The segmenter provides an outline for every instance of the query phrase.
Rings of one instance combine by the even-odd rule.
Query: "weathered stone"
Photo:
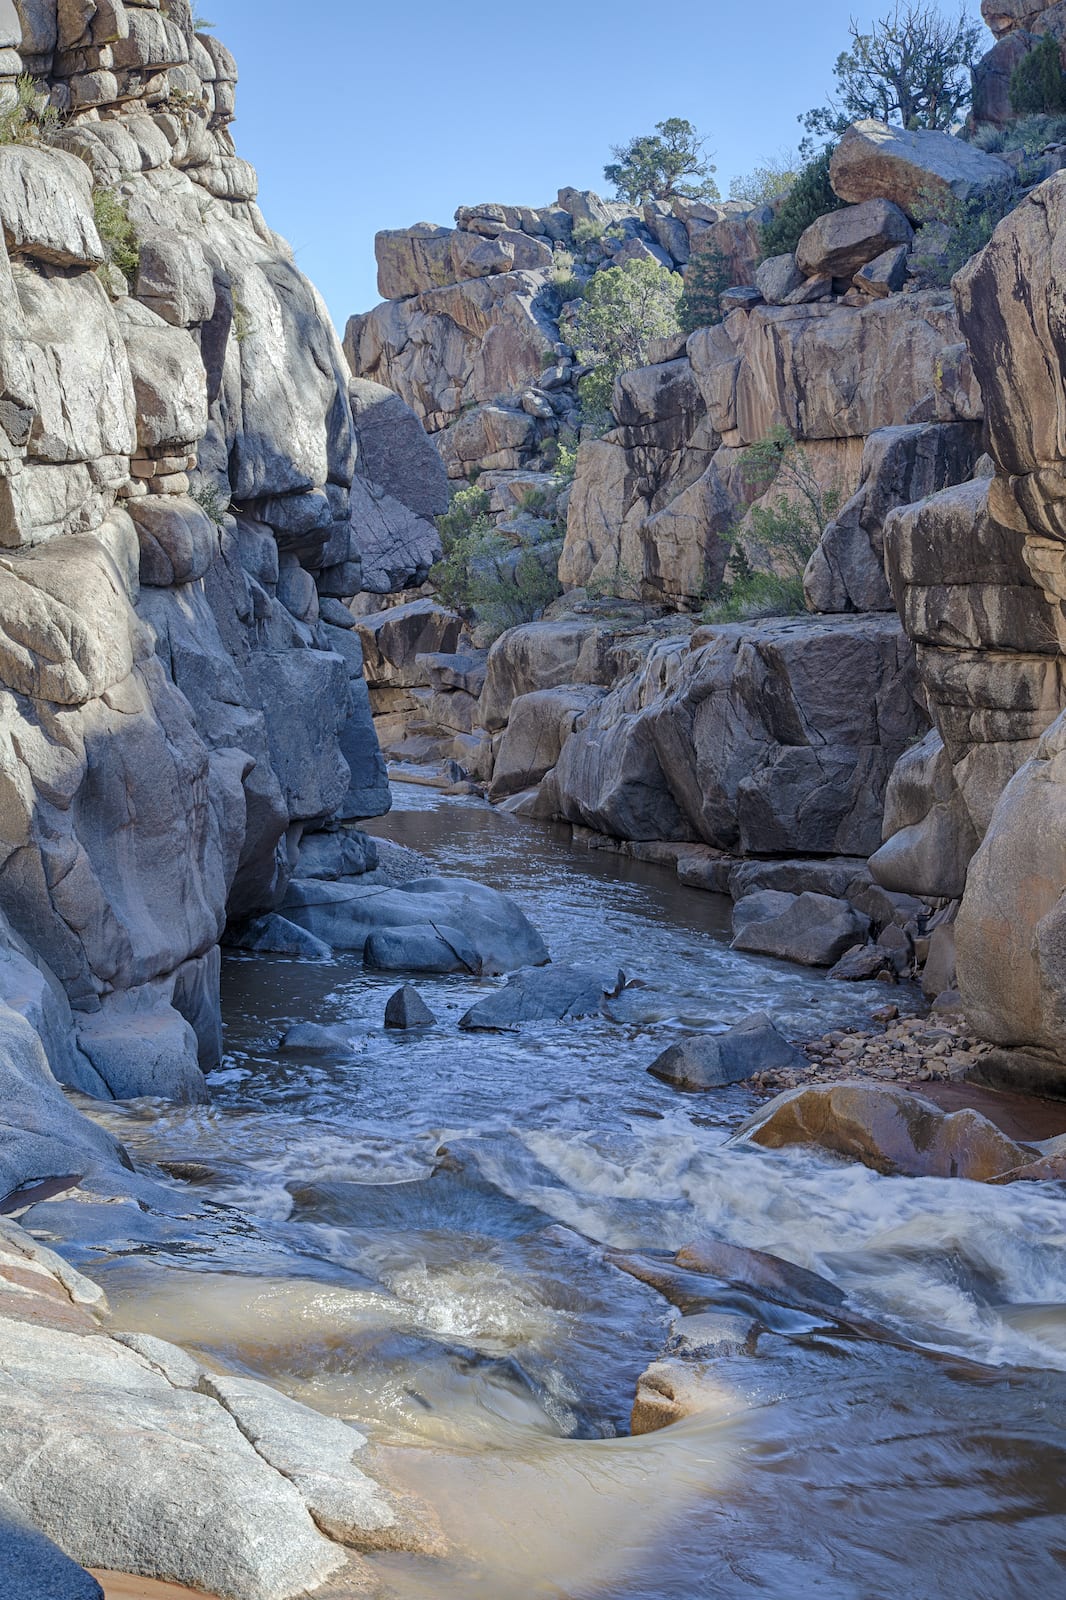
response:
[[[788,898],[789,904],[773,908],[773,914],[767,917],[749,915],[742,900],[735,909],[733,948],[815,966],[831,966],[856,943],[864,940],[869,930],[869,920],[844,901],[820,894],[807,892]]]
[[[348,384],[358,448],[358,468],[362,475],[423,518],[432,518],[448,510],[449,498],[447,476],[440,458],[411,408],[396,394],[382,386],[357,377]]]
[[[390,996],[385,1008],[384,1025],[387,1029],[405,1030],[430,1026],[436,1022],[436,1017],[413,985],[405,984]]]
[[[414,601],[358,618],[356,628],[363,646],[367,680],[372,688],[414,686],[425,680],[416,659],[421,653],[454,653],[461,627],[461,618],[428,599]]]
[[[668,1047],[647,1069],[649,1073],[679,1089],[693,1091],[725,1086],[743,1081],[762,1070],[796,1068],[806,1065],[806,1058],[782,1036],[766,1013],[756,1013],[719,1035],[696,1034]]]
[[[61,150],[14,143],[0,147],[0,222],[9,254],[59,266],[97,266],[106,258],[93,218],[91,175],[83,162]]]
[[[735,1137],[775,1149],[804,1143],[859,1162],[882,1173],[988,1181],[1022,1166],[1033,1157],[1030,1149],[1011,1140],[981,1114],[968,1108],[950,1114],[904,1089],[847,1081],[828,1085],[796,1089],[779,1096],[742,1125]]]
[[[948,133],[926,130],[911,132],[870,118],[851,124],[835,148],[830,166],[830,178],[834,191],[845,201],[862,202],[879,198],[891,201],[914,220],[921,220],[924,210],[946,193],[962,201],[1013,187],[1013,174],[1005,162]]]
[[[906,280],[910,249],[905,243],[886,250],[856,272],[852,281],[856,287],[878,298],[883,298],[902,289]]]
[[[805,273],[800,269],[795,253],[789,252],[767,259],[758,267],[755,277],[755,285],[768,305],[782,304],[792,292],[800,287],[804,281]]]
[[[584,965],[554,965],[524,969],[509,977],[506,984],[468,1010],[460,1020],[459,1027],[468,1031],[516,1029],[523,1022],[555,1021],[598,1014],[605,995],[617,988],[625,975],[601,972]]]
[[[139,581],[145,585],[164,588],[195,581],[203,577],[219,553],[219,533],[216,524],[196,502],[185,496],[149,496],[129,502],[129,514],[136,528],[140,547]]]
[[[323,961],[331,959],[332,953],[330,947],[303,928],[274,913],[254,918],[227,930],[225,942],[232,947],[257,953],[272,953],[290,956],[300,960]]]
[[[707,1414],[727,1416],[734,1405],[730,1392],[714,1374],[711,1366],[698,1362],[670,1358],[652,1363],[639,1378],[630,1420],[630,1433],[635,1436],[657,1431],[687,1417]]]
[[[908,246],[913,238],[913,229],[900,208],[888,200],[877,198],[831,212],[818,219],[805,230],[796,247],[796,266],[805,278],[824,276],[839,278],[850,278],[886,252],[901,246]]]
[[[507,725],[495,757],[489,800],[497,801],[539,782],[555,765],[563,746],[582,716],[602,698],[603,690],[591,685],[567,685],[560,688],[536,690],[516,698],[511,704]]]

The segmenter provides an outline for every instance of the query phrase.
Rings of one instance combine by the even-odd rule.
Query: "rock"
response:
[[[772,305],[783,304],[789,295],[803,284],[805,275],[800,269],[795,254],[791,252],[766,259],[757,269],[755,276],[755,285],[766,303]]]
[[[833,980],[856,982],[878,979],[887,974],[895,981],[895,974],[889,952],[875,944],[856,945],[846,951],[826,975]]]
[[[424,681],[422,670],[415,659],[422,653],[454,652],[462,625],[459,616],[427,599],[410,602],[358,618],[356,626],[363,648],[367,680],[371,687],[414,686]]]
[[[954,990],[956,986],[956,942],[954,925],[942,924],[932,930],[922,975],[922,990],[928,999],[933,1000],[947,991]]]
[[[332,959],[332,952],[329,946],[298,925],[274,913],[269,913],[263,916],[250,919],[236,927],[227,929],[225,942],[232,947],[256,953],[271,953],[285,955],[304,960],[323,961]]]
[[[817,277],[850,278],[886,252],[901,246],[909,246],[914,236],[912,227],[898,206],[881,197],[831,212],[818,219],[805,230],[796,247],[796,266],[805,278]]]
[[[741,1126],[734,1137],[774,1148],[805,1143],[858,1162],[882,1173],[921,1177],[953,1177],[987,1182],[1031,1161],[1033,1151],[1011,1140],[983,1116],[969,1108],[949,1114],[905,1090],[867,1083],[847,1081],[793,1090],[780,1095]]]
[[[285,1052],[295,1052],[303,1054],[351,1054],[351,1031],[342,1025],[323,1025],[311,1022],[301,1022],[289,1027],[280,1040],[279,1049]]]
[[[789,898],[789,905],[760,906],[759,911],[770,910],[770,915],[753,915],[742,900],[734,910],[734,948],[813,966],[831,966],[856,943],[864,940],[869,930],[869,919],[858,913],[846,902],[824,895],[808,892]]]
[[[387,1029],[406,1030],[433,1025],[437,1019],[414,986],[406,983],[390,996],[385,1009],[384,1025]]]
[[[84,163],[64,151],[28,144],[9,143],[0,150],[0,222],[8,252],[13,256],[23,255],[55,267],[94,267],[104,262],[104,252],[93,218],[91,175]]]
[[[511,975],[504,986],[470,1008],[460,1020],[459,1027],[465,1030],[510,1030],[525,1022],[557,1021],[598,1014],[605,995],[615,990],[622,975],[604,973],[580,964],[553,964],[547,967],[524,969]]]
[[[188,327],[208,322],[214,314],[216,297],[213,275],[200,242],[176,229],[155,229],[141,235],[138,241],[139,250],[135,288],[136,298],[173,326]]]
[[[511,704],[507,725],[495,757],[489,799],[494,802],[537,783],[555,766],[563,746],[583,715],[602,698],[603,690],[591,685],[567,685],[558,688],[537,690],[517,697]]]
[[[315,878],[334,880],[361,876],[376,869],[379,860],[377,842],[368,834],[346,830],[342,831],[306,834],[301,841],[296,873],[300,878]]]
[[[1020,28],[998,40],[991,50],[987,51],[972,69],[973,83],[972,115],[976,124],[992,122],[999,127],[1013,121],[1014,113],[1010,103],[1010,80],[1014,70],[1036,42],[1035,36]]]
[[[391,389],[356,377],[348,384],[358,448],[359,471],[372,483],[422,518],[431,519],[448,510],[449,498],[448,480],[442,461],[412,409]]]
[[[853,280],[855,286],[878,298],[883,298],[900,291],[905,284],[910,251],[906,242],[887,249],[855,273]]]
[[[468,880],[431,878],[413,879],[400,888],[340,884],[314,880],[293,880],[283,903],[282,912],[335,949],[361,952],[367,964],[379,970],[470,971],[485,977],[548,961],[546,946],[515,904],[502,894]]]
[[[718,1358],[754,1354],[760,1325],[743,1314],[724,1312],[706,1312],[682,1317],[673,1324],[669,1341],[669,1353],[685,1357]]]
[[[859,203],[879,199],[891,201],[915,221],[941,196],[948,193],[963,201],[1013,187],[1013,175],[1005,162],[948,133],[925,130],[912,132],[868,118],[850,125],[837,145],[830,164],[830,179],[833,189],[842,200]]]
[[[668,1047],[648,1068],[648,1072],[677,1088],[692,1091],[724,1086],[746,1080],[758,1071],[774,1069],[795,1069],[807,1066],[806,1057],[787,1042],[766,1013],[756,1013],[719,1035],[693,1035]]]
[[[564,745],[553,773],[560,815],[566,820],[629,840],[686,840],[744,854],[864,855],[879,845],[884,788],[897,756],[926,726],[914,700],[907,646],[894,619],[867,617],[855,619],[781,619],[708,628],[651,647],[640,670],[622,681],[587,714]],[[489,675],[482,701],[482,721],[492,726],[486,706],[495,677],[491,653]]]
[[[730,1414],[736,1403],[731,1391],[715,1376],[711,1367],[699,1362],[670,1358],[652,1363],[639,1378],[630,1421],[630,1431],[633,1436],[654,1432],[686,1417],[709,1414],[724,1417]]]
[[[151,986],[123,991],[110,998],[98,1013],[78,1017],[78,1044],[114,1099],[148,1096],[193,1103],[204,1102],[209,1097],[198,1061],[198,1042],[191,1024]]]
[[[142,585],[167,588],[203,578],[219,553],[219,530],[214,522],[196,502],[186,496],[171,495],[161,496],[150,495],[129,502],[129,512],[137,532],[140,549],[139,577]]]
[[[889,890],[912,892],[934,899],[953,899],[962,895],[970,861],[980,839],[953,773],[951,763],[939,733],[934,730],[901,756],[889,781],[885,799],[884,844],[870,857],[870,869],[877,881]]]
[[[0,1586],[21,1600],[103,1600],[103,1590],[93,1577],[76,1563],[69,1559],[58,1546],[31,1525],[8,1495],[0,1493]]]

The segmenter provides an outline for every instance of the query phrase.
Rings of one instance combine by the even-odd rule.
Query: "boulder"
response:
[[[869,919],[852,908],[848,902],[811,892],[789,897],[785,906],[781,895],[769,907],[761,896],[759,908],[749,908],[741,900],[735,909],[733,948],[812,966],[833,966],[855,943],[864,941],[869,931]]]
[[[93,219],[92,178],[86,164],[67,152],[39,145],[10,143],[0,148],[0,224],[9,256],[25,256],[53,267],[96,267],[105,261],[104,251]]]
[[[423,653],[454,652],[463,623],[459,616],[428,599],[419,599],[358,618],[356,626],[363,648],[367,682],[372,688],[415,686],[425,681],[423,668],[418,665],[416,658]]]
[[[784,303],[790,294],[802,286],[806,274],[800,268],[795,253],[789,252],[765,260],[757,269],[755,276],[755,285],[766,304],[775,305]]]
[[[255,953],[267,953],[284,955],[304,960],[325,961],[333,958],[330,947],[303,928],[273,912],[226,929],[225,943],[231,947]]]
[[[205,1102],[209,1096],[199,1063],[198,1041],[191,1024],[153,987],[125,990],[110,998],[97,1013],[78,1017],[78,1044],[113,1098],[122,1099],[147,1096],[191,1103]]]
[[[316,878],[334,880],[360,876],[375,869],[378,864],[377,842],[368,834],[342,829],[341,831],[306,834],[301,841],[295,874],[302,878]]]
[[[1010,80],[1014,70],[1037,41],[1034,36],[1021,27],[998,39],[992,49],[986,52],[972,69],[973,87],[972,113],[975,124],[991,123],[997,126],[1005,126],[1013,120],[1014,113],[1010,103]]]
[[[900,244],[886,250],[857,271],[852,279],[856,287],[877,298],[883,298],[900,291],[905,285],[910,251],[907,244]]]
[[[128,511],[137,531],[140,553],[139,578],[144,586],[167,588],[202,579],[219,553],[219,528],[198,503],[184,495],[149,495],[129,501]]]
[[[286,917],[309,930],[335,949],[361,952],[367,964],[379,970],[468,971],[487,976],[545,963],[549,956],[542,940],[513,901],[496,891],[462,878],[448,879],[430,877],[410,880],[401,888],[293,879],[281,908]]]
[[[324,1025],[311,1022],[295,1023],[286,1030],[279,1043],[279,1049],[284,1052],[293,1052],[303,1054],[351,1054],[352,1031],[342,1025]]]
[[[358,471],[373,484],[423,518],[431,519],[448,510],[449,498],[448,480],[441,458],[413,410],[397,394],[381,385],[358,377],[351,380],[348,388],[358,449]]]
[[[405,984],[391,995],[387,1002],[384,1017],[384,1028],[394,1030],[409,1030],[433,1025],[438,1020],[412,984]]]
[[[22,1600],[104,1600],[104,1592],[97,1581],[29,1522],[6,1493],[0,1493],[0,1589]]]
[[[914,236],[912,227],[898,206],[881,197],[831,212],[819,218],[803,232],[796,249],[796,266],[805,278],[825,276],[848,279],[886,252],[910,244]]]
[[[791,1089],[770,1102],[739,1128],[733,1137],[775,1149],[795,1145],[812,1145],[884,1173],[918,1177],[947,1177],[989,1181],[1023,1166],[1034,1158],[1033,1150],[1010,1139],[980,1113],[968,1108],[950,1114],[907,1090],[860,1081]]]
[[[634,1436],[655,1432],[689,1416],[709,1415],[723,1418],[733,1411],[737,1403],[733,1393],[716,1374],[709,1363],[674,1358],[653,1362],[639,1377],[630,1420],[630,1432]]]
[[[1014,176],[1007,163],[948,133],[930,130],[908,131],[870,118],[852,123],[836,146],[830,164],[830,180],[835,193],[845,201],[858,203],[879,199],[892,202],[912,219],[920,221],[941,196],[949,195],[963,201],[1013,188]]]
[[[619,988],[619,974],[608,974],[580,964],[552,965],[546,967],[525,969],[510,976],[504,986],[469,1009],[460,1020],[459,1027],[467,1031],[488,1030],[510,1030],[525,1022],[556,1021],[593,1015],[599,1012],[605,995]]]
[[[756,1013],[719,1035],[696,1034],[670,1046],[647,1068],[649,1073],[679,1089],[693,1091],[725,1086],[746,1080],[758,1071],[806,1067],[807,1058],[784,1038],[766,1013]]]
[[[566,685],[557,688],[537,690],[517,697],[511,705],[507,724],[495,756],[489,799],[494,802],[538,783],[555,765],[563,746],[583,715],[602,698],[603,690],[593,685]]]

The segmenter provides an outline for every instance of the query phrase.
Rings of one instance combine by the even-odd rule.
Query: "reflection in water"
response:
[[[965,1592],[987,1600],[1066,1588],[1066,1472],[1060,1424],[1066,1392],[1066,1198],[1060,1185],[986,1186],[889,1178],[804,1152],[727,1146],[727,1132],[752,1105],[744,1088],[680,1097],[643,1070],[678,1030],[725,1025],[765,1008],[798,1038],[862,1016],[885,995],[729,951],[727,906],[650,867],[572,851],[565,839],[468,802],[412,790],[376,831],[426,851],[443,870],[479,877],[517,896],[559,959],[588,961],[644,980],[640,1009],[623,1023],[597,1018],[497,1035],[457,1033],[456,1018],[495,982],[446,977],[418,980],[439,1024],[410,1037],[382,1032],[383,1004],[396,983],[343,958],[324,966],[238,957],[226,965],[227,1056],[208,1107],[115,1106],[106,1119],[172,1198],[159,1214],[123,1204],[41,1203],[27,1220],[105,1283],[120,1322],[188,1344],[210,1364],[260,1375],[318,1408],[359,1421],[386,1455],[393,1475],[434,1502],[453,1545],[447,1559],[373,1556],[382,1600],[528,1600],[532,1596],[666,1600],[729,1597],[937,1600]],[[855,1312],[892,1330],[898,1344],[874,1341],[707,1277],[700,1306],[749,1314],[763,1323],[756,1355],[714,1361],[704,1414],[639,1439],[626,1436],[636,1377],[662,1350],[675,1311],[659,1293],[611,1264],[609,1250],[672,1251],[703,1233],[776,1254],[832,1280]],[[278,1053],[285,1027],[306,1019],[352,1026],[352,1050],[329,1057]]]

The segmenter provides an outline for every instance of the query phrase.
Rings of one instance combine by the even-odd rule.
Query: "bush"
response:
[[[768,158],[754,168],[750,173],[734,179],[729,190],[731,198],[746,201],[755,206],[765,205],[788,194],[800,175],[802,159],[796,154],[784,154],[777,157]]]
[[[617,196],[634,204],[642,204],[650,200],[667,200],[677,197],[714,200],[720,197],[712,176],[716,169],[703,155],[705,143],[691,123],[682,118],[670,118],[656,124],[656,134],[635,137],[625,146],[611,148],[616,160],[604,168],[604,176],[614,187]]]
[[[719,250],[709,250],[693,255],[684,274],[684,290],[678,303],[678,316],[681,330],[688,335],[698,328],[712,325],[722,321],[720,295],[733,284],[733,276],[728,258]]]
[[[231,503],[229,494],[215,483],[208,481],[204,481],[190,489],[190,496],[205,512],[217,526],[222,526]]]
[[[764,259],[794,251],[803,232],[820,217],[841,208],[844,203],[836,196],[830,184],[829,171],[833,147],[825,146],[803,167],[773,220],[761,229],[761,245]]]
[[[609,411],[611,392],[618,374],[645,364],[650,340],[679,332],[678,304],[683,288],[681,277],[655,261],[635,260],[596,273],[585,287],[583,298],[567,307],[560,320],[561,336],[573,347],[579,364],[592,366],[594,371],[579,382],[579,394],[588,422],[592,413]]]
[[[48,90],[42,89],[29,74],[22,74],[16,79],[13,92],[0,103],[0,144],[36,144],[47,140],[59,127],[60,120],[58,110],[48,102]]]
[[[105,251],[107,262],[120,270],[131,285],[135,280],[139,264],[139,248],[136,233],[121,196],[112,189],[93,187],[93,210],[96,227]]]
[[[1063,113],[1066,109],[1066,74],[1063,70],[1059,42],[1048,33],[1018,63],[1010,76],[1009,93],[1011,108],[1018,115]]]
[[[482,637],[490,641],[508,628],[534,620],[559,592],[554,559],[545,561],[536,546],[555,533],[554,525],[546,520],[540,523],[538,540],[515,554],[515,547],[497,531],[489,509],[489,494],[474,484],[455,491],[449,511],[437,518],[444,554],[429,575],[444,603],[474,618]]]
[[[913,258],[925,284],[947,287],[957,272],[988,244],[997,225],[1013,207],[1015,197],[1006,192],[998,196],[960,199],[947,192],[921,198],[917,220],[923,225]]]
[[[777,428],[745,451],[741,470],[746,481],[764,497],[775,486],[779,492],[751,510],[742,548],[739,529],[727,536],[733,545],[728,568],[729,576],[721,596],[704,610],[707,621],[733,621],[758,616],[790,614],[804,610],[803,573],[841,499],[837,489],[822,487],[805,452],[785,428]]]
[[[589,218],[581,218],[574,222],[571,236],[574,244],[582,249],[602,241],[607,230],[605,223]]]

